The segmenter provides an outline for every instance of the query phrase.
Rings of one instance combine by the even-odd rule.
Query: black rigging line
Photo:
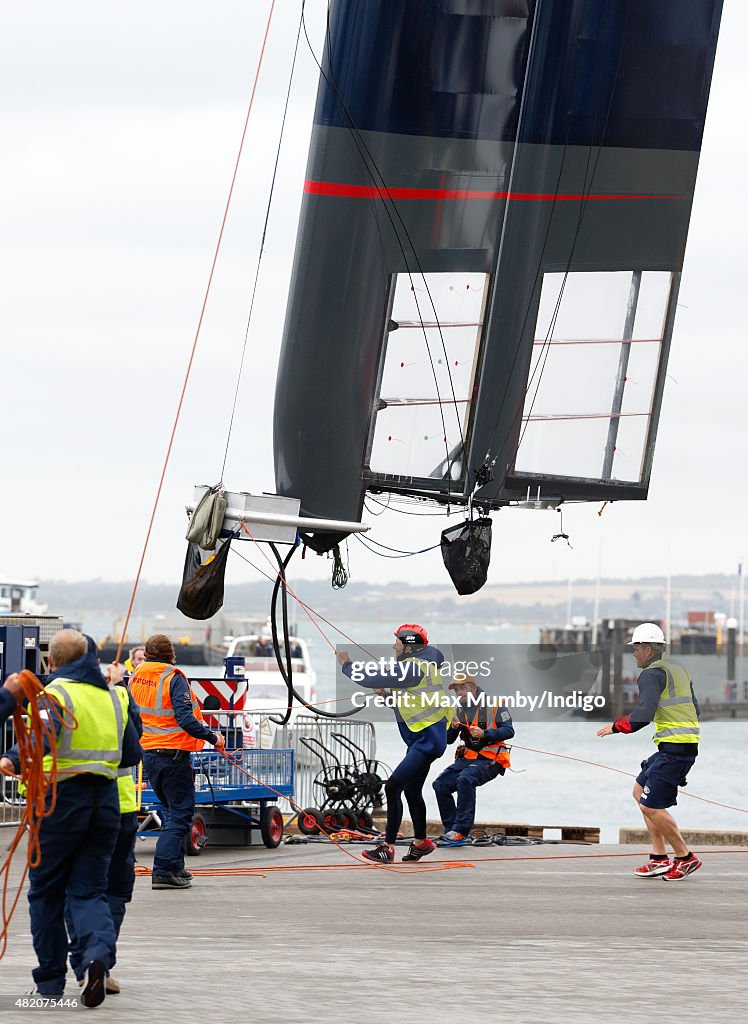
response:
[[[390,191],[376,162],[355,124],[334,80],[332,45],[328,5],[326,29],[330,69],[330,77],[326,74],[311,45],[302,12],[303,28],[309,50],[324,79],[333,91],[349,132],[360,155],[364,166],[375,186],[385,191],[389,202],[383,201],[382,206],[389,221],[402,256],[411,285],[415,304],[423,330],[426,348],[439,401],[439,411],[445,438],[447,433],[437,375],[432,356],[407,254],[393,217],[393,212],[410,246],[416,266],[423,279],[434,313],[442,346],[457,422],[460,432],[463,461],[465,457],[465,441],[445,343],[434,301],[414,244]],[[448,502],[451,497],[451,466],[448,443],[445,439],[447,494]]]
[[[293,685],[291,653],[288,619],[286,569],[297,548],[293,546],[284,560],[274,543],[269,544],[279,566],[274,586],[271,604],[271,628],[276,661],[288,691],[288,705],[284,715],[280,720],[272,718],[271,721],[280,724],[286,724],[290,717],[294,698],[304,707],[319,716],[331,719],[347,718],[358,714],[361,709],[355,708],[347,712],[337,713],[327,712],[307,702]],[[282,612],[283,634],[285,649],[285,664],[281,654],[277,626],[277,600],[279,589],[282,594]]]
[[[364,505],[371,514],[376,516],[381,515],[388,510],[402,514],[417,517],[439,517],[444,518],[450,515],[446,512],[419,512],[405,509],[389,503],[386,505],[379,501],[369,494],[365,500]],[[368,506],[367,502],[373,502],[382,508],[383,512],[377,513],[373,512]]]
[[[245,333],[235,391],[233,401],[220,477],[223,480],[230,443],[240,387],[258,283],[275,184],[295,68],[301,32],[305,0],[302,0],[300,16],[282,119],[262,234]]]
[[[404,555],[420,554],[435,549],[440,546],[439,544],[433,545],[429,547],[412,552],[394,548],[376,540],[372,537],[368,536],[365,539],[367,543],[371,544],[389,551]]]
[[[390,506],[391,495],[388,494],[388,499],[386,505],[380,502],[376,502],[381,506],[382,511],[376,512],[367,505],[366,498],[364,498],[364,506],[371,515],[378,517],[384,514]]]
[[[431,546],[420,550],[408,552],[402,552],[395,554],[385,554],[384,551],[380,551],[375,548],[369,546],[370,543],[378,543],[369,538],[365,539],[359,534],[352,535],[371,553],[383,558],[388,558],[395,559],[411,557],[435,550],[441,546],[440,543]],[[384,548],[388,551],[398,551],[398,549],[390,548],[382,544],[378,546]]]

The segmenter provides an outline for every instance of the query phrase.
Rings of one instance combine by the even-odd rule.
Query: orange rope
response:
[[[366,651],[359,643],[338,626],[329,620],[317,610],[307,604],[294,593],[290,589],[286,583],[288,591],[315,625],[312,615],[324,622],[359,649]],[[283,576],[261,549],[260,550],[270,563],[273,570],[274,576],[270,575],[239,552],[234,550],[234,553],[273,584],[280,574],[282,582],[286,582]],[[259,544],[242,523],[241,525],[255,543]],[[328,639],[327,643],[334,647]]]
[[[20,779],[27,787],[26,802],[21,818],[5,859],[0,867],[2,890],[0,897],[0,913],[2,920],[0,935],[0,960],[6,951],[9,925],[18,903],[29,869],[39,866],[41,855],[39,832],[43,819],[50,816],[55,809],[58,777],[56,756],[57,744],[54,721],[59,721],[62,728],[74,729],[77,725],[75,718],[55,700],[46,700],[44,706],[40,707],[39,701],[44,689],[39,679],[28,670],[22,670],[18,678],[28,705],[25,712],[19,705],[12,714],[18,745],[21,770]],[[27,829],[29,834],[25,865],[12,903],[8,907],[8,891],[11,865]],[[48,746],[51,759],[49,770],[44,770],[45,740]],[[13,778],[20,778],[4,769],[0,769],[3,775]]]
[[[258,869],[246,867],[234,868],[192,869],[191,873],[196,876],[203,877],[266,877],[266,873],[274,872],[353,870],[368,870],[372,868],[389,867],[392,871],[392,866],[356,860],[354,864],[315,864],[293,865],[262,865]],[[475,863],[460,861],[439,861],[429,867],[395,869],[407,874],[417,873],[418,871],[447,870],[458,868],[476,867]],[[152,875],[152,869],[142,866],[136,866],[135,875],[146,877]],[[636,856],[643,856],[639,852]]]
[[[267,873],[280,872],[349,870],[366,870],[370,867],[385,866],[358,862],[350,864],[262,865],[258,868],[242,867],[234,867],[203,869],[192,869],[191,873],[197,877],[266,877]],[[436,861],[430,866],[434,869],[447,870],[451,868],[477,868],[481,863],[494,862],[535,861],[582,859],[597,859],[642,857],[642,851],[568,854],[533,854],[512,856],[490,857],[478,856],[475,861]],[[705,850],[694,850],[695,855],[702,856],[733,854],[748,854],[748,848],[740,849],[717,849],[709,848]],[[135,875],[147,877],[152,874],[151,869],[143,866],[136,866]],[[419,869],[403,868],[404,873],[412,873]]]
[[[320,633],[324,639],[334,652],[336,651],[336,645],[330,640],[310,613],[310,609],[306,605],[295,593],[290,586],[279,568],[273,565],[272,561],[265,551],[258,545],[260,552],[270,565],[275,575],[272,579],[279,578],[284,585],[286,590],[297,602],[303,609],[314,626]],[[253,542],[257,543],[253,535],[244,522],[240,521],[240,526]],[[359,644],[355,644],[359,649],[364,651],[370,658],[376,657],[364,647]],[[347,635],[341,632],[341,635]]]
[[[632,778],[637,778],[636,774],[596,762],[572,756],[546,751],[517,744],[511,741],[511,747],[514,748],[569,760],[603,769]],[[741,813],[748,813],[748,809],[734,806],[716,801],[696,795],[681,788],[679,790],[680,794],[704,802]]]
[[[362,860],[350,851],[336,838],[334,833],[323,832],[339,850],[361,867],[378,869],[382,868],[397,873],[410,873],[429,872],[439,870],[445,870],[445,866],[441,865],[427,866],[420,868],[402,867],[395,867],[391,864],[379,863]],[[264,781],[253,776],[239,763],[227,754],[224,750],[219,750],[220,755],[230,764],[255,783],[263,786],[282,798],[286,799],[296,812],[302,813],[303,809],[289,797],[269,785]],[[372,841],[376,841],[376,837],[372,836]],[[469,865],[456,865],[452,866],[471,866]]]
[[[173,425],[140,560],[116,654],[115,663],[119,663],[147,550],[177,429],[200,334],[218,258],[242,154],[271,23],[276,0],[271,0],[271,4],[244,125],[225,207],[198,322]]]

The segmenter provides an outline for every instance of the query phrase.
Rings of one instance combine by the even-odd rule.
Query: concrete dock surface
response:
[[[743,1015],[748,984],[748,849],[705,852],[703,869],[679,883],[634,877],[631,870],[645,859],[629,846],[547,846],[444,849],[414,865],[396,863],[397,871],[359,864],[331,845],[207,849],[187,864],[192,871],[256,870],[265,876],[197,875],[188,891],[152,891],[149,876],[139,876],[121,935],[115,971],[123,990],[95,1010],[45,1011],[45,1020],[68,1020],[70,1013],[93,1013],[110,1021],[216,1022],[313,1022],[375,1020],[397,1024],[499,1020],[520,1024],[556,1021],[591,1024],[669,1019],[680,1022],[732,1022]],[[30,970],[34,963],[24,894],[11,926],[9,947],[0,965],[0,1021],[25,1019],[13,1002],[32,987]],[[154,843],[138,843],[138,865],[151,866]],[[79,992],[71,974],[65,995]],[[346,846],[358,858],[361,847]]]

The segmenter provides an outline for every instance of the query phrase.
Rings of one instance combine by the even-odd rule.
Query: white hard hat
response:
[[[629,645],[640,643],[650,643],[663,644],[666,642],[662,629],[654,623],[648,622],[637,626],[634,630]]]

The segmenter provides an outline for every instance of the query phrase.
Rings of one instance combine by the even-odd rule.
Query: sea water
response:
[[[641,762],[654,752],[651,725],[632,735],[596,736],[602,721],[572,718],[550,722],[515,722],[511,771],[477,790],[477,820],[519,822],[551,826],[574,825],[600,827],[602,842],[617,842],[619,827],[642,827],[642,817],[630,793]],[[683,828],[748,829],[748,720],[702,721],[700,753],[673,813]],[[535,644],[538,640],[538,627],[428,621],[431,643]],[[299,634],[307,641],[317,678],[318,700],[335,699],[336,660],[328,642],[307,619],[299,623]],[[684,660],[693,676],[697,694],[719,700],[724,660],[708,656],[693,656]],[[349,636],[365,646],[388,644],[392,641],[392,624],[367,621],[342,621],[337,624]],[[405,747],[393,721],[376,723],[377,756],[392,768],[402,759]],[[453,759],[453,746],[434,765],[424,790],[430,819],[439,817],[431,782]],[[185,667],[189,676],[222,676],[221,667]],[[323,624],[326,634],[357,656],[354,645]],[[625,657],[624,674],[637,675],[633,657]],[[740,811],[715,805],[728,803]],[[716,803],[694,799],[695,795]]]
[[[477,819],[498,822],[521,822],[551,826],[574,825],[600,827],[602,842],[617,842],[619,827],[642,827],[642,816],[631,795],[634,777],[639,771],[641,762],[655,752],[650,725],[634,734],[596,737],[602,721],[575,718],[558,721],[515,723],[511,771],[477,790]],[[673,813],[683,828],[748,829],[748,720],[703,721],[700,753]],[[427,623],[431,643],[535,644],[539,640],[538,627],[431,621]],[[318,699],[335,697],[335,663],[329,645],[308,621],[298,630],[307,640],[317,677]],[[393,768],[403,756],[405,749],[393,718],[392,723],[376,723],[377,756]],[[392,626],[373,622],[339,622],[344,632],[364,645],[391,643]],[[697,689],[700,674],[713,695],[722,671],[717,659],[696,656],[686,659]],[[432,782],[454,757],[453,746],[433,766],[425,790],[429,818],[439,818]],[[732,810],[694,799],[692,794],[743,809]],[[624,674],[637,675],[633,655],[625,659]],[[353,645],[340,640],[354,654]],[[334,643],[336,636],[325,626]]]

